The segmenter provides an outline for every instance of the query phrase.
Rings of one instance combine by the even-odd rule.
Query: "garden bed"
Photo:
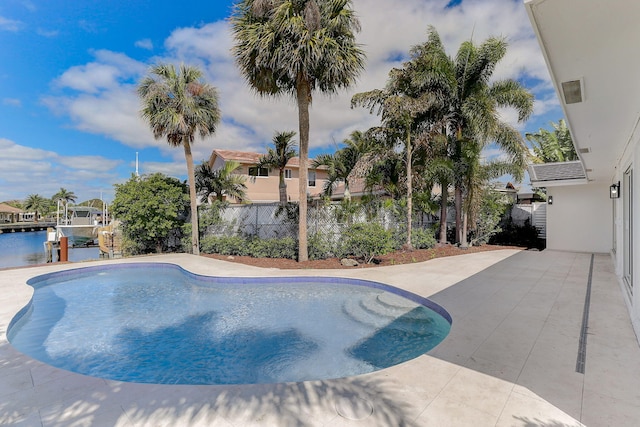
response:
[[[400,250],[381,256],[375,257],[376,263],[365,264],[358,260],[361,263],[356,267],[347,267],[342,265],[340,259],[336,258],[298,262],[296,260],[279,258],[256,258],[245,256],[234,256],[211,254],[204,254],[201,256],[265,268],[294,269],[339,269],[370,268],[427,261],[436,258],[503,249],[513,249],[524,250],[524,248],[512,246],[486,245],[470,247],[466,249],[462,249],[456,246],[455,245],[438,245],[431,249],[424,249],[409,251]]]

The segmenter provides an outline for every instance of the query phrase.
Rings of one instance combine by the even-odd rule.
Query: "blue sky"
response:
[[[276,131],[297,130],[295,103],[289,98],[259,99],[247,88],[228,51],[232,43],[226,19],[232,10],[233,1],[153,0],[68,1],[58,0],[2,0],[0,8],[0,201],[23,199],[34,193],[50,198],[61,186],[73,192],[82,200],[101,196],[108,201],[113,200],[113,184],[127,180],[135,168],[135,156],[138,151],[141,173],[162,172],[185,180],[184,151],[170,148],[164,141],[155,141],[138,113],[140,107],[134,87],[154,63],[165,62],[195,64],[204,70],[207,81],[218,87],[223,120],[213,137],[195,142],[193,150],[196,163],[208,157],[214,148],[263,151]],[[367,54],[367,65],[356,86],[331,98],[316,94],[311,112],[311,155],[332,151],[352,130],[366,130],[378,121],[365,110],[350,110],[348,102],[354,93],[383,87],[391,67],[398,66],[410,47],[425,40],[427,25],[435,25],[452,56],[461,42],[472,36],[478,43],[492,35],[506,37],[511,47],[495,74],[496,78],[517,78],[537,96],[535,114],[526,124],[517,126],[523,131],[536,131],[563,116],[521,0],[354,0],[353,4],[363,26],[358,38]],[[505,120],[515,121],[514,112],[504,111]],[[488,158],[497,154],[493,150],[486,151]]]

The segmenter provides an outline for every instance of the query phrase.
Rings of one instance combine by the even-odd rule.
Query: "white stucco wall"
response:
[[[553,204],[547,206],[547,248],[555,250],[598,253],[609,253],[612,246],[612,204],[609,198],[609,185],[605,183],[589,183],[591,184],[553,187],[547,188],[547,195],[553,197]]]

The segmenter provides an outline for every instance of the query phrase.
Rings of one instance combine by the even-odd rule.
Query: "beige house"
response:
[[[0,223],[13,223],[18,222],[22,219],[22,215],[24,215],[24,211],[18,208],[16,208],[5,203],[0,203]]]
[[[262,153],[230,150],[223,150],[217,149],[212,152],[209,162],[210,167],[214,170],[221,168],[228,161],[239,161],[240,167],[234,172],[246,177],[247,195],[250,202],[257,203],[279,202],[279,170],[275,169],[256,168]],[[299,195],[299,157],[290,159],[285,170],[285,180],[287,187],[287,193],[288,201],[298,201]],[[327,172],[326,167],[313,168],[310,161],[309,169],[308,194],[314,198],[320,198],[327,180]],[[239,203],[234,199],[229,199],[230,203]]]

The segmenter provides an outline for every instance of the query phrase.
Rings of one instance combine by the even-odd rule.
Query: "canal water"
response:
[[[19,267],[46,263],[46,255],[44,249],[44,242],[47,240],[46,231],[35,231],[31,232],[0,233],[0,268]],[[99,257],[99,249],[95,247],[87,248],[69,248],[68,260],[74,262],[89,260],[97,260]]]

